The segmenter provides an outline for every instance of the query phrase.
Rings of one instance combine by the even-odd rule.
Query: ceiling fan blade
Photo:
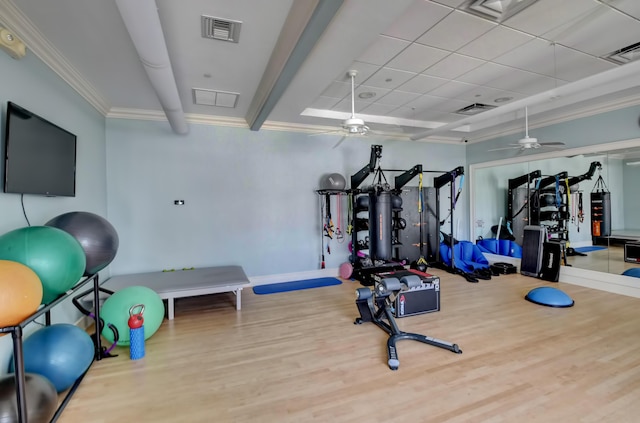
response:
[[[542,143],[538,143],[542,146],[563,146],[566,144],[562,142],[540,142]]]
[[[516,149],[520,148],[519,146],[515,145],[510,145],[512,146],[502,147],[496,148],[487,150],[488,152],[506,150],[512,149]]]
[[[347,137],[346,135],[343,135],[339,141],[334,145],[333,149],[334,149],[341,145],[343,142]]]

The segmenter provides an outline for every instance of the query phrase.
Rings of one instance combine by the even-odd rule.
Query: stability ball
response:
[[[88,333],[73,324],[54,324],[38,330],[24,340],[23,345],[24,367],[26,372],[38,374],[48,379],[54,386],[58,393],[62,392],[72,386],[75,381],[87,370],[93,361],[95,348],[93,341]],[[13,371],[13,359],[10,366],[10,371]]]
[[[84,276],[92,276],[110,264],[115,257],[118,249],[119,243],[118,235],[115,229],[107,220],[100,216],[89,212],[76,211],[66,213],[58,216],[48,221],[45,225],[58,228],[72,235],[81,245],[86,258],[86,267],[84,271]]]
[[[320,190],[326,190],[330,191],[335,190],[335,191],[344,190],[346,186],[346,180],[341,174],[337,173],[332,173],[323,177],[320,183]]]
[[[50,422],[58,406],[58,396],[55,388],[50,381],[40,375],[28,373],[25,376],[25,398],[27,409],[27,416],[30,423]],[[17,405],[16,401],[15,374],[9,374],[0,379],[0,423],[13,423],[18,421]]]
[[[158,294],[149,288],[141,286],[133,286],[119,290],[107,298],[100,310],[100,316],[106,324],[101,334],[109,341],[114,343],[114,337],[112,332],[106,325],[110,323],[116,327],[119,333],[119,339],[116,345],[125,346],[130,344],[128,320],[130,316],[129,311],[131,307],[140,304],[145,306],[143,315],[144,321],[144,329],[145,339],[147,339],[155,333],[162,323],[165,313],[164,303]]]
[[[41,303],[43,290],[40,280],[35,272],[27,266],[17,262],[5,260],[0,260],[0,327],[16,325],[37,310],[38,307]]]
[[[75,285],[81,279],[86,263],[84,253],[79,243],[69,234],[61,229],[45,226],[32,226],[14,230],[0,236],[0,260],[7,260],[19,262],[31,268],[37,275],[42,283],[43,291],[42,303],[47,304]]]

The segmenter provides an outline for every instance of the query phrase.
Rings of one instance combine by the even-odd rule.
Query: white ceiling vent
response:
[[[202,15],[201,18],[201,23],[202,37],[238,43],[241,26],[242,22],[233,20],[219,18],[210,16]]]
[[[537,1],[538,0],[468,0],[463,8],[469,12],[493,21],[501,22],[518,13]]]
[[[488,105],[479,103],[475,103],[473,104],[460,109],[455,112],[456,114],[469,115],[473,115],[489,110],[496,108],[498,106]]]
[[[617,64],[624,64],[636,60],[640,59],[640,42],[625,47],[610,54],[604,57],[609,60]]]
[[[238,100],[239,94],[237,93],[193,88],[193,99],[195,104],[220,107],[235,108]]]

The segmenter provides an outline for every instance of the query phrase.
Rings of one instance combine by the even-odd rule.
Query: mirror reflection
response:
[[[478,240],[511,240],[521,247],[524,228],[528,224],[544,226],[547,230],[549,239],[561,243],[563,250],[563,264],[582,269],[621,274],[627,269],[637,267],[640,262],[640,217],[637,212],[640,200],[637,183],[640,179],[640,147],[601,151],[572,155],[567,150],[567,156],[482,167],[473,171],[473,207],[472,214],[473,236]],[[497,247],[499,255],[514,256],[514,250]],[[498,245],[506,245],[504,241],[498,241]]]

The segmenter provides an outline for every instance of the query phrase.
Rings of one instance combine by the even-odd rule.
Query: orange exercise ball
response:
[[[6,260],[0,260],[0,327],[16,325],[36,311],[41,303],[43,295],[43,288],[40,279],[32,269],[25,265],[17,262]]]

